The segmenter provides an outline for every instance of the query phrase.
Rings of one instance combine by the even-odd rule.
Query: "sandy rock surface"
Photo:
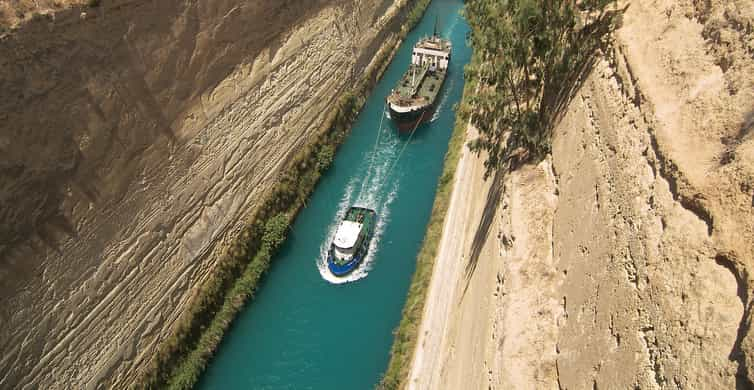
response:
[[[93,0],[0,0],[0,37],[4,33],[8,33],[13,29],[24,23],[36,17],[51,17],[56,12],[64,10],[71,7],[93,4]],[[82,7],[82,11],[86,12],[86,9]]]
[[[63,388],[126,387],[146,363],[224,250],[224,243],[233,238],[293,151],[305,144],[335,101],[367,65],[389,31],[396,31],[395,5],[390,0],[248,1],[168,1],[112,0],[93,9],[73,7],[56,12],[53,17],[28,21],[0,40],[0,320],[0,388]]]
[[[641,1],[632,2],[616,35],[616,46],[595,65],[555,130],[552,156],[539,164],[526,166],[490,183],[473,184],[468,175],[480,175],[482,159],[464,154],[459,169],[448,221],[460,211],[473,217],[446,224],[410,377],[410,389],[442,388],[516,389],[569,388],[715,389],[748,388],[754,379],[754,332],[751,327],[754,280],[754,51],[754,4],[746,1]],[[493,207],[492,227],[485,229],[484,216]]]

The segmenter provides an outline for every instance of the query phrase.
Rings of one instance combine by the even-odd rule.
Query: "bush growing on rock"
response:
[[[335,151],[333,146],[325,145],[317,153],[317,165],[319,169],[325,169],[329,167],[332,163],[334,159],[334,155]]]
[[[283,241],[285,237],[285,233],[289,225],[287,214],[280,213],[266,222],[264,234],[262,238],[262,247],[270,251],[276,249]]]
[[[597,50],[607,43],[616,12],[607,8],[614,0],[569,0],[565,1],[544,0],[471,0],[466,4],[465,14],[471,27],[470,41],[476,53],[466,69],[466,79],[478,82],[478,88],[460,112],[464,118],[470,118],[481,135],[468,146],[475,151],[487,151],[490,155],[485,163],[487,176],[498,168],[534,157],[544,156],[550,149],[550,133],[554,122],[567,101],[581,76],[590,66]]]

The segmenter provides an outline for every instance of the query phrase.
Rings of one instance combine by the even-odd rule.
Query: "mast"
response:
[[[437,28],[438,18],[436,14],[436,16],[434,26],[433,33],[433,37],[436,37],[437,35]]]

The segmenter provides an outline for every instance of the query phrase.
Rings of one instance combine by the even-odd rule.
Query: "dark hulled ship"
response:
[[[439,93],[447,74],[451,51],[451,44],[449,40],[442,39],[435,31],[431,37],[421,39],[413,48],[411,64],[397,86],[391,92],[387,99],[390,115],[401,131],[412,131],[420,124],[431,119],[437,104]]]

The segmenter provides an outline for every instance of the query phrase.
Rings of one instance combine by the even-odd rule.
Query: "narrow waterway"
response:
[[[463,65],[469,60],[470,51],[465,42],[468,27],[460,14],[463,4],[462,0],[433,0],[421,22],[406,39],[358,118],[348,139],[338,153],[333,166],[322,179],[305,209],[299,215],[286,242],[276,256],[254,300],[236,319],[199,384],[203,389],[372,389],[386,368],[393,336],[392,331],[398,324],[417,255],[429,217],[448,142],[455,119],[452,107],[460,99],[463,87]],[[439,19],[439,34],[452,40],[453,48],[450,71],[441,94],[441,102],[432,122],[419,127],[412,138],[397,135],[395,127],[383,112],[385,99],[408,65],[413,44],[422,36],[432,34],[435,17]],[[330,276],[324,264],[324,254],[342,214],[353,204],[376,208],[380,219],[369,257],[353,274],[344,281]]]

